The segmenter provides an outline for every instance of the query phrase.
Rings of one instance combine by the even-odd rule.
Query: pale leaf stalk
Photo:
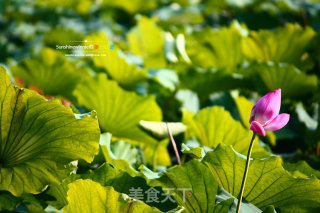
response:
[[[246,181],[248,173],[250,161],[252,150],[254,142],[254,141],[256,134],[254,131],[253,134],[249,148],[247,156],[246,165],[242,182],[240,193],[238,199],[238,201],[236,213],[239,213],[240,211],[243,195]]]
[[[174,149],[177,159],[179,165],[181,165],[181,163],[179,153],[174,139],[171,131],[167,122],[166,123],[166,124],[168,132],[169,135]]]

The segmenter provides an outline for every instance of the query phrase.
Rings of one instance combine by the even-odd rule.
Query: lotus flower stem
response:
[[[172,135],[172,133],[167,122],[166,123],[166,124],[168,132],[169,135],[174,149],[177,159],[179,165],[181,165],[180,157],[178,151],[175,141]]]
[[[246,165],[244,175],[242,181],[242,183],[240,193],[238,199],[238,201],[236,213],[239,213],[240,211],[242,199],[244,191],[246,181],[248,173],[249,168],[250,160],[251,155],[254,142],[254,141],[256,134],[254,131],[253,134],[249,148],[248,152],[247,157]]]

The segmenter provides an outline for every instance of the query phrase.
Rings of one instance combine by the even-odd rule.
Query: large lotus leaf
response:
[[[163,51],[164,43],[164,36],[162,32],[161,28],[157,27],[154,19],[150,19],[146,17],[142,16],[138,18],[138,22],[136,27],[131,30],[127,36],[128,36],[129,46],[130,44],[130,50],[134,53],[138,55],[149,54],[153,55]]]
[[[62,209],[64,213],[77,213],[81,212],[92,213],[104,213],[102,212],[125,213],[130,212],[134,213],[138,213],[142,212],[149,213],[162,212],[157,209],[146,204],[140,201],[136,201],[132,199],[126,195],[115,191],[111,186],[104,187],[98,183],[88,179],[86,180],[78,180],[68,185],[69,191],[68,189],[67,195],[68,205]]]
[[[9,192],[5,192],[4,191],[0,192],[0,211],[9,210],[14,210],[18,205],[21,200],[20,198],[15,197],[11,194]]]
[[[154,96],[140,96],[133,92],[124,91],[115,81],[108,80],[104,74],[100,74],[95,78],[89,79],[81,85],[80,83],[74,93],[77,98],[80,105],[89,109],[93,109],[97,111],[100,126],[103,132],[110,132],[115,137],[133,142],[144,143],[154,148],[158,142],[138,127],[140,120],[153,121],[162,121],[162,115],[161,110],[157,104]]]
[[[171,166],[171,161],[169,152],[167,147],[170,141],[169,139],[163,139],[157,143],[157,146],[153,148],[154,147],[146,146],[142,146],[142,148],[144,156],[146,162],[149,163],[153,164],[153,168],[155,169],[157,165],[164,166]]]
[[[257,73],[259,77],[259,80],[256,86],[258,88],[260,88],[262,94],[280,88],[282,89],[282,94],[284,98],[300,98],[306,95],[316,91],[318,83],[317,76],[313,75],[308,75],[302,72],[294,66],[285,64],[269,63],[258,63],[250,66],[251,71]],[[260,81],[262,81],[263,85],[259,84]]]
[[[193,62],[197,65],[203,68],[225,68],[231,71],[231,69],[237,66],[243,59],[242,48],[241,44],[242,38],[241,31],[241,27],[235,22],[229,27],[224,27],[218,30],[207,28],[203,31],[197,32],[192,37],[188,37],[187,41],[189,45],[187,48],[187,52]]]
[[[239,153],[246,154],[252,137],[252,133],[249,129],[245,129],[240,122],[233,119],[228,111],[225,111],[223,107],[216,106],[209,108],[205,108],[200,111],[196,114],[191,113],[183,110],[183,123],[188,127],[185,133],[185,137],[188,138],[195,137],[202,145],[213,148],[217,147],[221,143],[232,145]],[[263,153],[264,151],[262,147],[256,142],[254,148],[254,152],[259,153]]]
[[[18,64],[11,67],[11,71],[15,77],[20,77],[25,80],[25,81],[28,86],[32,85],[37,87],[43,90],[46,95],[61,95],[65,97],[69,98],[76,86],[88,73],[85,68],[75,68],[75,65],[66,60],[66,57],[60,52],[47,48],[41,50],[39,57],[35,58],[27,59]]]
[[[310,178],[297,178],[292,176],[282,168],[282,158],[275,156],[263,159],[252,159],[250,165],[246,185],[244,192],[244,198],[249,202],[255,205],[259,208],[263,210],[270,205],[280,209],[283,213],[290,212],[319,212],[320,206],[320,184],[318,179],[313,176]],[[212,152],[208,152],[203,161],[210,169],[215,178],[218,182],[220,186],[224,188],[234,196],[237,197],[240,191],[241,184],[246,162],[246,158],[233,150],[230,146],[221,145]]]
[[[89,173],[81,175],[82,176],[73,174],[66,179],[60,184],[51,184],[49,189],[48,194],[54,197],[57,200],[48,202],[49,204],[54,206],[60,209],[68,204],[67,197],[67,193],[69,188],[68,185],[78,179],[90,179],[101,184],[103,186],[112,186],[117,192],[122,193],[133,196],[136,189],[142,189],[141,193],[142,195],[140,199],[142,201],[147,201],[147,195],[146,191],[147,191],[152,187],[147,184],[146,177],[142,175],[142,173],[137,174],[137,176],[132,176],[127,172],[117,168],[113,165],[108,164],[104,164],[96,169],[89,172]],[[176,207],[176,203],[175,203],[168,200],[164,202],[149,202],[148,204],[157,207],[163,211],[167,211]],[[160,198],[160,195],[165,192],[159,187],[155,187],[156,190],[159,191],[159,201],[161,201],[164,197]]]
[[[207,167],[197,160],[192,160],[182,166],[177,166],[173,167],[162,175],[161,177],[157,179],[151,180],[150,185],[157,186],[162,186],[165,192],[171,193],[179,205],[183,206],[190,212],[213,212],[215,205],[216,196],[219,190],[217,182],[214,177],[210,171]]]
[[[319,180],[320,178],[320,171],[316,170],[309,166],[309,164],[305,161],[300,161],[296,163],[285,163],[284,166],[285,169],[292,173],[292,175],[301,177],[305,177],[304,178],[312,175],[316,176]]]
[[[60,183],[51,183],[49,186],[49,188],[45,193],[55,198],[54,200],[47,201],[48,204],[58,209],[60,209],[67,205],[68,203],[67,198],[68,184],[69,184],[80,178],[80,175],[74,174],[72,174],[66,178]]]
[[[226,203],[224,204],[228,203],[231,205],[224,205],[221,209],[220,205],[215,208],[215,213],[217,209],[221,210],[219,212],[224,213],[226,212],[231,213],[235,213],[237,208],[238,199],[233,196],[225,190],[223,189],[221,189],[216,197],[216,202],[219,202],[219,204]],[[262,211],[258,208],[252,204],[247,202],[248,201],[243,200],[241,206],[240,212],[243,213],[261,213]],[[269,206],[262,212],[267,213],[275,213],[273,206]],[[226,207],[228,206],[229,208]],[[228,210],[230,211],[225,211]]]
[[[239,97],[234,98],[241,120],[242,124],[248,129],[250,129],[250,125],[249,120],[250,120],[251,110],[248,110],[253,108],[254,104],[244,97],[243,96],[239,96]],[[270,131],[268,131],[267,133],[266,131],[266,136],[267,136],[271,144],[274,145],[276,144],[276,137],[274,133]]]
[[[93,115],[75,116],[70,108],[64,106],[59,102],[54,100],[48,101],[34,91],[16,88],[10,83],[10,79],[5,70],[0,66],[0,141],[0,171],[1,175],[0,182],[0,190],[6,190],[17,196],[26,193],[40,193],[46,185],[52,182],[58,182],[69,174],[72,168],[69,164],[72,160],[83,159],[90,163],[93,159],[93,155],[97,154],[99,146],[98,142],[100,133],[95,113]]]
[[[315,33],[313,29],[309,27],[303,28],[299,25],[295,24],[288,24],[284,27],[279,27],[274,31],[266,30],[254,31],[250,31],[249,36],[243,39],[243,51],[246,56],[251,59],[255,59],[265,61],[284,62],[293,64],[298,65],[306,61],[307,55],[304,55],[309,44]]]
[[[154,206],[158,208],[163,211],[167,211],[176,207],[177,206],[176,202],[169,200],[164,201],[165,196],[161,195],[165,192],[159,187],[154,187],[154,189],[158,191],[157,193],[159,197],[157,201],[151,201],[148,194],[148,190],[153,190],[153,187],[147,184],[146,177],[141,173],[137,176],[134,177],[130,175],[127,172],[119,170],[108,164],[104,164],[104,165],[93,171],[89,174],[81,176],[83,178],[87,178],[99,183],[103,186],[111,186],[118,192],[126,194],[130,196],[135,196],[140,200],[147,203],[149,205]],[[135,192],[138,189],[142,189],[139,198]]]
[[[34,212],[41,213],[45,212],[44,209],[46,205],[43,200],[41,200],[34,195],[30,194],[27,194],[22,196],[22,201],[20,206],[25,206],[25,207],[28,211],[29,212]],[[17,211],[19,208],[18,206]]]
[[[89,51],[96,51],[101,54],[106,54],[106,56],[92,57],[93,63],[94,61],[95,66],[99,67],[104,68],[109,75],[120,84],[124,86],[131,87],[136,83],[146,78],[147,76],[147,71],[138,67],[138,66],[134,64],[129,62],[125,57],[121,50],[114,46],[114,48],[110,48],[112,44],[104,33],[98,33],[100,34],[95,34],[87,37],[85,45],[90,45],[97,46],[97,49],[91,50]]]
[[[215,212],[213,213],[235,212],[236,204],[236,198],[229,194],[221,191],[215,178],[212,174],[209,168],[197,160],[192,160],[181,166],[176,166],[163,173],[160,178],[150,180],[149,185],[161,186],[166,193],[171,196],[174,197],[178,204],[186,209],[186,212]],[[257,213],[261,212],[258,208],[251,204],[243,202],[242,204],[241,213]]]
[[[151,68],[161,68],[165,66],[166,62],[165,63],[164,44],[165,42],[163,30],[157,26],[154,19],[150,19],[146,17],[142,16],[138,18],[137,25],[127,34],[127,38],[129,42],[130,51],[131,51],[135,54],[144,56],[144,63],[146,67]]]

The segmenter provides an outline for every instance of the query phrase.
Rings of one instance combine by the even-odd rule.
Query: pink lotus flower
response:
[[[250,129],[256,133],[265,136],[267,131],[273,131],[278,130],[284,127],[289,121],[290,115],[285,113],[279,114],[281,102],[281,88],[276,90],[268,93],[258,100],[254,106],[252,110],[249,122],[251,124]]]

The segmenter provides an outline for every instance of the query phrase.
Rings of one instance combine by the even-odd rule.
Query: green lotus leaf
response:
[[[302,72],[293,65],[281,64],[273,63],[256,63],[249,67],[254,72],[258,74],[258,81],[256,81],[256,88],[261,91],[261,94],[264,94],[270,91],[280,88],[282,89],[283,97],[286,98],[300,98],[306,95],[306,94],[310,94],[316,91],[318,83],[318,79],[316,75],[309,75]]]
[[[71,99],[71,95],[77,84],[89,74],[85,68],[75,68],[75,65],[70,62],[66,60],[66,58],[62,53],[49,48],[45,48],[41,50],[39,57],[28,59],[23,61],[17,65],[11,66],[11,69],[13,76],[22,78],[28,86],[32,85],[37,87],[44,91],[44,95],[54,95],[52,96],[60,95]]]
[[[309,27],[304,28],[297,24],[287,24],[286,26],[280,27],[273,31],[268,30],[250,31],[249,36],[244,38],[242,45],[244,54],[245,54],[247,58],[265,61],[282,62],[298,65],[306,62],[307,58],[309,57],[306,53],[307,48],[315,34],[314,30]]]
[[[249,171],[244,192],[244,198],[249,202],[253,204],[262,210],[265,210],[267,206],[272,205],[276,208],[279,208],[283,212],[318,212],[320,208],[320,184],[318,179],[313,176],[310,178],[304,178],[294,177],[282,168],[282,158],[274,156],[263,159],[255,159],[251,160]],[[242,155],[234,151],[230,146],[220,145],[212,152],[208,152],[203,161],[210,169],[214,177],[218,181],[219,185],[236,197],[239,195],[241,184],[246,162],[246,158]]]
[[[169,137],[158,142],[156,147],[144,146],[142,146],[143,154],[146,162],[151,164],[153,165],[153,169],[155,172],[157,165],[164,166],[171,166],[171,160],[169,152],[167,147],[170,142]]]
[[[140,154],[140,150],[136,147],[131,144],[124,141],[118,140],[120,141],[116,141],[112,142],[111,147],[110,147],[112,152],[115,157],[119,159],[123,159],[127,161],[130,165],[135,165],[139,160],[141,161],[140,157],[142,157],[138,154]],[[100,144],[101,146],[101,143]]]
[[[28,211],[29,212],[38,212],[40,213],[45,212],[44,210],[46,206],[46,205],[43,200],[42,200],[38,198],[34,195],[30,194],[25,194],[27,195],[23,195],[22,198],[21,206],[25,206],[25,207]],[[19,208],[20,207],[16,208],[19,209]]]
[[[173,136],[180,134],[184,132],[185,132],[186,128],[184,124],[179,122],[168,122],[167,124],[164,122],[160,122],[144,121],[143,120],[139,122],[140,126],[147,131],[151,132],[154,135],[160,138],[169,137],[168,129],[167,130],[167,126],[168,123],[168,127],[170,129]]]
[[[216,210],[220,210],[221,213],[226,212],[235,213],[236,211],[238,200],[238,199],[234,197],[224,189],[221,189],[217,195],[216,198],[216,202],[220,204],[215,208],[215,213],[216,211]],[[261,213],[262,211],[258,208],[252,204],[244,200],[243,199],[241,206],[240,212],[243,213]],[[273,207],[274,206],[269,206],[262,212],[275,213],[276,213]]]
[[[137,55],[141,55],[144,56],[144,63],[145,67],[152,68],[161,68],[165,67],[166,63],[165,59],[164,48],[165,41],[164,36],[162,29],[156,26],[155,19],[143,16],[138,17],[137,25],[127,34],[127,38],[129,42],[130,51]]]
[[[304,124],[310,132],[311,131],[316,131],[318,126],[319,126],[319,122],[314,118],[310,115],[309,114],[306,110],[303,104],[304,103],[299,102],[296,106],[296,108],[295,110],[297,114],[298,118],[300,122],[304,123]]]
[[[140,96],[133,92],[128,92],[123,89],[114,81],[108,80],[104,74],[100,74],[93,79],[89,79],[82,84],[79,84],[74,94],[77,98],[80,105],[88,109],[93,109],[97,111],[100,126],[103,132],[109,132],[116,138],[135,143],[143,143],[154,148],[158,142],[138,127],[140,120],[153,121],[162,121],[162,115],[161,110],[157,104],[154,96]]]
[[[217,182],[214,177],[210,171],[207,167],[197,160],[192,160],[182,166],[175,166],[166,172],[158,179],[151,180],[150,185],[157,186],[162,186],[165,192],[169,194],[174,197],[178,204],[185,207],[188,212],[213,212],[215,205],[216,196],[219,190]]]
[[[300,161],[296,163],[286,163],[284,164],[284,168],[289,171],[292,175],[305,178],[313,175],[320,179],[320,171],[316,170],[311,167],[310,166],[306,161]]]
[[[13,210],[17,207],[21,200],[20,198],[15,197],[11,194],[10,193],[5,191],[1,191],[0,194],[0,211],[9,210]]]
[[[181,152],[184,154],[189,154],[192,158],[196,158],[199,159],[204,157],[205,156],[205,152],[202,147],[190,147],[183,143],[181,146]]]
[[[149,185],[157,186],[161,186],[163,189],[172,200],[174,197],[178,204],[186,209],[186,212],[215,212],[213,213],[235,212],[236,204],[236,198],[218,187],[218,183],[208,167],[199,161],[197,160],[192,160],[181,166],[174,166],[164,173],[162,174],[160,178],[149,180]],[[262,212],[252,204],[243,202],[242,205],[242,212],[249,213],[247,212],[256,213]]]
[[[112,135],[109,133],[102,133],[100,137],[100,146],[106,162],[112,165],[113,167],[126,172],[132,176],[139,176],[139,173],[131,166],[127,160],[119,158],[117,158],[111,150],[111,139]]]
[[[148,205],[140,201],[137,201],[132,199],[126,195],[115,191],[111,186],[104,187],[98,183],[88,179],[86,180],[78,180],[68,185],[69,191],[68,189],[67,195],[68,205],[62,209],[64,213],[77,213],[81,212],[92,213],[103,212],[126,213],[128,212],[137,213],[143,212],[148,213],[152,213],[161,212],[157,208],[148,206]]]
[[[10,79],[5,70],[0,67],[0,143],[0,190],[7,190],[15,196],[19,196],[26,193],[31,193],[36,194],[41,192],[49,183],[58,182],[70,174],[70,172],[74,167],[69,163],[75,160],[82,159],[88,162],[92,161],[94,155],[98,153],[99,146],[98,142],[100,133],[98,122],[94,113],[91,115],[75,115],[70,108],[64,106],[58,101],[54,100],[48,101],[42,96],[33,91],[26,89],[20,89],[15,87],[10,83]]]
[[[246,154],[247,152],[252,135],[252,133],[249,129],[245,129],[240,122],[233,119],[228,111],[225,111],[223,107],[216,106],[209,108],[205,108],[201,110],[196,114],[191,113],[183,110],[183,122],[187,127],[185,134],[185,138],[191,138],[193,137],[199,141],[201,145],[213,148],[217,147],[221,143],[232,145],[234,149],[243,154]],[[255,154],[259,155],[265,153],[262,147],[256,142],[253,149]]]
[[[49,187],[48,191],[46,191],[46,194],[55,198],[55,200],[53,201],[47,201],[48,204],[58,209],[60,209],[67,205],[68,203],[67,198],[68,184],[69,184],[80,178],[80,175],[74,174],[72,174],[66,178],[60,183],[51,183]]]
[[[137,176],[131,176],[128,172],[120,170],[116,168],[115,169],[113,165],[105,164],[97,169],[90,172],[90,174],[82,175],[82,178],[90,179],[101,184],[103,186],[111,186],[118,192],[126,194],[130,196],[134,196],[136,190],[140,189],[140,195],[139,200],[147,203],[148,205],[156,207],[161,210],[166,212],[178,206],[177,205],[176,202],[173,202],[170,200],[163,201],[165,197],[162,194],[165,192],[159,187],[154,187],[159,197],[158,202],[154,201],[146,202],[151,198],[148,198],[148,190],[153,190],[151,186],[147,184],[148,178],[141,173]]]
[[[242,40],[241,27],[236,21],[229,27],[223,27],[218,30],[215,30],[211,28],[205,28],[203,31],[195,32],[194,35],[187,37],[187,52],[190,57],[192,62],[198,66],[206,69],[210,68],[225,69],[229,71],[236,67],[239,63],[243,61],[244,57],[242,53]]]
[[[115,45],[114,48],[110,48],[112,44],[104,33],[95,34],[91,35],[86,38],[86,42],[83,44],[90,46],[90,45],[97,46],[97,49],[89,50],[88,54],[92,54],[92,51],[96,51],[100,54],[104,54],[107,56],[92,57],[95,66],[102,68],[115,80],[120,84],[127,87],[131,87],[138,82],[142,80],[147,78],[147,71],[138,67],[138,66],[134,64],[129,62],[125,55]]]

